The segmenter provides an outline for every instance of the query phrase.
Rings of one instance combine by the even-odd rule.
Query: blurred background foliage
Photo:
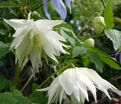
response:
[[[68,50],[74,57],[73,59],[72,56],[68,55],[62,55],[59,59],[59,60],[61,64],[56,67],[53,64],[53,62],[50,62],[50,65],[46,64],[43,64],[42,68],[40,68],[39,72],[36,74],[23,91],[21,91],[24,85],[32,74],[31,69],[31,63],[28,63],[26,67],[20,73],[20,71],[17,65],[15,65],[15,58],[13,52],[10,52],[9,49],[12,39],[12,35],[15,31],[8,25],[4,22],[3,21],[4,17],[6,19],[18,18],[19,19],[27,19],[27,14],[32,11],[32,17],[34,20],[41,19],[47,19],[43,11],[42,4],[42,0],[0,0],[0,84],[0,104],[47,104],[47,100],[46,93],[35,92],[35,89],[48,77],[54,72],[54,68],[57,69],[62,67],[68,63],[69,64],[73,63],[77,66],[83,66],[93,68],[95,69],[95,66],[99,67],[97,68],[102,68],[103,64],[104,64],[103,70],[97,70],[100,74],[103,77],[114,84],[120,89],[121,89],[121,71],[119,70],[113,70],[117,68],[115,67],[120,67],[121,61],[121,53],[119,50],[118,53],[114,51],[112,43],[109,39],[107,39],[105,35],[103,35],[99,37],[97,35],[94,31],[94,29],[92,25],[92,21],[94,17],[99,16],[104,14],[104,8],[101,2],[101,0],[75,0],[75,3],[72,4],[72,14],[70,14],[68,9],[68,15],[66,20],[64,20],[68,23],[64,25],[62,25],[64,28],[59,29],[61,26],[60,24],[59,28],[55,26],[55,29],[61,33],[63,32],[65,37],[70,41],[66,44],[71,44],[71,48],[72,49]],[[112,0],[113,9],[114,13],[115,21],[114,21],[116,24],[114,28],[120,30],[121,30],[121,1],[119,0]],[[95,41],[95,47],[101,50],[97,50],[94,48],[87,48],[83,46],[82,46],[78,48],[79,44],[78,39],[73,38],[76,36],[81,40],[91,37],[94,37]],[[49,12],[53,20],[54,19],[60,19],[59,16],[50,2],[49,3]],[[104,63],[99,59],[103,56],[110,60],[108,60]],[[104,104],[105,101],[106,103],[105,104],[112,104],[112,102],[108,101],[106,100],[108,99],[103,99],[104,101],[103,103],[98,103],[100,104]],[[102,96],[104,95],[99,95],[99,101],[101,102],[102,101]],[[46,82],[44,86],[41,87],[47,86],[50,82],[49,80],[47,84]],[[110,56],[115,60],[111,61]],[[91,58],[93,64],[89,62]],[[88,53],[87,53],[83,50],[88,50]],[[76,53],[77,51],[82,53]],[[42,63],[45,63],[44,59]],[[94,103],[88,103],[91,104],[96,104]],[[103,54],[102,51],[103,51],[105,52]],[[99,55],[96,54],[99,53]],[[68,29],[63,29],[66,28]]]

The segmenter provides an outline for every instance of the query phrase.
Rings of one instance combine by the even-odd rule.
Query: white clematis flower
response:
[[[96,88],[100,90],[105,93],[108,97],[110,100],[111,98],[107,90],[109,89],[110,90],[118,94],[120,94],[120,91],[107,81],[99,76],[96,71],[92,70],[93,69],[83,68],[71,68],[66,70],[56,78],[53,81],[49,87],[43,89],[37,90],[40,91],[48,91],[48,97],[49,95],[48,104],[50,104],[55,101],[58,102],[59,100],[59,104],[62,104],[62,100],[69,100],[68,97],[70,97],[72,104],[77,104],[79,103],[84,104],[85,100],[89,101],[88,94],[87,90],[91,92],[93,96],[95,101],[97,101]]]
[[[23,68],[30,58],[33,68],[38,68],[39,64],[41,64],[41,57],[45,57],[43,58],[47,59],[47,56],[56,61],[57,63],[57,60],[55,56],[59,56],[61,52],[62,53],[66,54],[67,52],[62,48],[67,46],[60,42],[61,41],[65,41],[65,39],[57,33],[58,32],[53,31],[53,27],[62,23],[64,22],[60,20],[39,20],[35,21],[28,19],[29,20],[21,19],[12,19],[8,20],[4,19],[4,21],[14,28],[16,32],[15,31],[14,36],[13,34],[14,39],[11,45],[11,49],[15,49],[16,60],[17,60],[20,66],[21,67]]]

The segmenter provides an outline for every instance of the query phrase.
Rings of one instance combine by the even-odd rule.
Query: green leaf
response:
[[[9,51],[9,44],[6,44],[1,41],[0,42],[0,58],[4,57]]]
[[[113,46],[115,50],[119,49],[119,48],[121,45],[121,32],[117,30],[113,29],[105,29],[105,33],[107,37],[108,38],[113,42]]]
[[[70,36],[65,32],[61,29],[60,32],[62,36],[66,39],[74,46],[75,46],[75,42],[74,38],[73,38]]]
[[[99,50],[97,50],[98,53],[102,61],[109,66],[114,69],[121,70],[121,68],[119,64],[117,64],[115,60],[104,52]]]
[[[15,89],[15,91],[14,89],[12,93],[11,93],[13,97],[17,100],[17,103],[15,104],[33,104],[27,97],[23,96],[21,92],[19,90]]]
[[[121,70],[121,68],[118,64],[113,61],[113,58],[112,60],[106,57],[104,57],[100,58],[104,61],[103,62],[109,66],[114,69]]]
[[[81,57],[82,61],[84,67],[88,67],[90,62],[88,57],[85,55],[84,55]]]
[[[72,52],[72,56],[73,58],[79,56],[81,54],[85,54],[87,51],[85,47],[83,46],[78,46],[74,48],[73,48]]]
[[[47,93],[38,91],[34,91],[39,88],[39,85],[35,83],[33,83],[31,89],[33,94],[31,96],[31,93],[29,98],[35,103],[38,104],[47,104],[48,100]]]
[[[75,46],[75,40],[79,40],[78,39],[72,29],[64,27],[61,27],[60,30],[61,35],[66,39],[74,46]]]
[[[17,90],[13,90],[15,91],[13,92],[9,93],[11,92],[0,93],[0,104],[35,104],[31,102],[28,98],[23,96],[21,92]]]
[[[29,99],[23,96],[15,96],[14,99],[15,97],[18,102],[15,104],[33,104]]]
[[[81,57],[83,58],[85,54],[85,56],[89,57],[90,61],[95,64],[96,69],[101,72],[103,71],[103,65],[104,67],[103,63],[107,64],[108,66],[112,68],[117,70],[121,70],[121,68],[119,64],[114,59],[104,52],[94,47],[80,46],[78,46],[74,48],[73,47],[72,56],[74,58],[80,55],[84,55]],[[88,63],[85,64],[88,65]]]
[[[8,87],[8,85],[9,81],[2,75],[0,75],[0,91],[1,91],[6,88]]]
[[[22,96],[22,93],[17,89],[13,89],[12,94],[14,96]]]
[[[73,58],[79,56],[79,55],[83,55],[83,54],[87,56],[88,58],[89,56],[90,61],[95,64],[96,69],[100,72],[104,71],[103,70],[103,63],[98,54],[96,54],[98,53],[92,50],[90,49],[92,48],[87,48],[83,46],[78,46],[74,48],[72,52],[72,56]]]
[[[0,104],[17,104],[17,100],[13,97],[11,93],[7,92],[3,93],[0,93]]]
[[[46,93],[36,91],[31,97],[31,99],[34,103],[41,104],[47,104],[48,101],[47,94],[44,94]]]
[[[66,32],[71,36],[77,39],[76,35],[75,34],[72,29],[67,28],[63,27],[60,28],[60,29]]]
[[[117,64],[115,60],[107,54],[104,52],[98,49],[93,47],[93,48],[90,49],[94,50],[97,54],[98,52],[98,56],[99,55],[101,60],[106,64],[112,68],[117,70],[121,70],[121,68],[119,64]]]
[[[103,72],[103,66],[104,66],[102,61],[99,55],[95,52],[91,50],[88,50],[87,55],[91,61],[92,62],[94,63],[96,68],[99,72]]]
[[[107,30],[108,29],[109,29],[114,27],[113,18],[114,20],[113,15],[112,7],[111,0],[106,0],[106,6],[104,10],[104,18]]]

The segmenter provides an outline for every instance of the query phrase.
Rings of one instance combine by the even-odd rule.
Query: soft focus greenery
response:
[[[10,45],[13,39],[12,36],[15,31],[7,24],[2,19],[14,19],[12,18],[21,19],[27,19],[27,13],[32,12],[31,18],[35,20],[42,19],[47,19],[43,11],[42,4],[42,0],[0,0],[0,104],[47,104],[47,93],[43,92],[37,92],[36,89],[46,87],[51,83],[52,79],[60,73],[67,68],[76,66],[85,67],[91,68],[97,71],[101,76],[109,81],[119,89],[121,90],[121,41],[120,43],[121,37],[121,32],[118,30],[121,30],[121,0],[111,0],[112,8],[113,6],[113,12],[111,8],[110,14],[108,6],[106,11],[105,9],[101,1],[102,0],[75,0],[75,3],[72,4],[72,14],[70,14],[68,9],[68,15],[66,20],[66,24],[59,25],[54,28],[57,31],[67,40],[66,44],[70,47],[66,50],[71,54],[65,55],[62,54],[59,58],[58,56],[59,64],[56,63],[50,59],[48,63],[43,59],[42,62],[42,67],[40,67],[38,72],[33,75],[31,68],[31,64],[29,61],[22,71],[19,69],[18,64],[15,64],[15,57],[14,52],[9,50]],[[106,18],[110,18],[106,25],[107,27],[104,26],[105,29],[100,34],[96,34],[94,30],[93,23],[94,18],[98,16],[102,16],[106,19]],[[53,20],[54,19],[60,19],[60,18],[54,8],[49,1],[49,12]],[[107,100],[103,99],[103,94],[99,93],[98,98],[99,102],[98,104],[112,104],[111,100],[105,99]],[[95,42],[95,46],[91,47],[83,43],[86,39],[93,38]],[[86,104],[96,104],[91,99],[93,95],[89,94],[91,101]],[[116,96],[111,93],[111,94],[115,99],[119,100],[119,96]],[[111,11],[114,15],[114,18],[111,13]],[[60,71],[59,69],[64,69]],[[114,26],[111,25],[114,23]],[[58,71],[58,73],[55,72]]]

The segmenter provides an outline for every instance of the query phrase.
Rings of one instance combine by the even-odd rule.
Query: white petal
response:
[[[67,95],[71,95],[72,94],[72,90],[75,84],[75,70],[67,69],[69,70],[64,71],[59,77],[59,81],[62,87]]]
[[[54,55],[53,53],[54,53],[52,45],[51,47],[49,47],[47,42],[46,42],[43,47],[43,48],[45,52],[48,56],[49,57],[57,62],[58,62],[58,61]],[[50,44],[50,43],[49,42],[49,44]]]
[[[25,66],[28,61],[28,57],[25,57],[22,63],[21,65],[20,63],[20,66],[21,70],[22,70],[24,66]]]
[[[80,96],[81,102],[83,104],[85,103],[85,98],[84,94],[80,92]]]
[[[62,89],[63,88],[59,85],[56,92],[55,93],[51,102],[55,102],[57,104],[58,100],[59,102],[60,94]]]
[[[41,28],[42,27],[47,27],[45,28],[49,27],[47,28],[53,28],[55,26],[63,23],[63,20],[38,20],[34,22],[36,23],[34,24],[38,25],[36,26]]]
[[[103,90],[102,90],[107,96],[111,101],[111,98],[107,90],[105,89]]]
[[[33,69],[38,69],[39,66],[37,65],[41,64],[41,49],[34,47],[31,52],[30,54],[30,58],[32,65]]]
[[[77,72],[79,73],[79,81],[78,81],[81,85],[81,83],[85,85],[86,87],[87,85],[87,87],[91,92],[92,93],[95,100],[96,102],[97,100],[96,96],[97,98],[96,92],[96,88],[92,81],[87,77],[81,73]]]
[[[63,41],[67,42],[66,41],[61,35],[56,32],[52,30],[47,31],[50,33],[49,37],[54,37],[55,40],[59,40]]]
[[[13,33],[13,37],[22,36],[27,34],[32,30],[27,26],[26,26],[22,28],[18,28],[14,34]]]
[[[54,96],[58,90],[59,82],[58,83],[58,78],[55,78],[53,82],[51,84],[49,88],[48,94],[49,98],[48,100],[48,104],[50,104]]]
[[[80,91],[78,87],[78,86],[75,85],[73,88],[73,93],[78,102],[80,102]]]
[[[44,36],[42,38],[42,46],[45,52],[48,56],[49,57],[57,62],[58,62],[55,56],[56,54],[56,56],[60,54],[59,49],[57,48],[60,48],[56,45],[59,45],[55,42],[51,40],[53,39],[50,38],[56,38],[54,37],[48,38],[47,36],[50,35],[47,31],[46,35],[44,32]]]
[[[27,20],[23,19],[12,19],[8,20],[4,19],[4,21],[14,28],[16,30],[19,28],[24,28],[22,27],[27,26],[25,25],[29,22]]]
[[[118,94],[120,94],[118,92],[120,91],[118,90],[111,84],[110,83],[99,76],[96,71],[89,69],[85,69],[87,70],[82,70],[82,74],[83,73],[89,77],[91,81],[92,79],[93,83],[97,86],[97,88],[103,92],[110,98],[110,96],[107,91],[109,89],[110,89]]]
[[[89,101],[87,90],[86,86],[80,83],[76,83],[76,84],[80,90],[80,93],[82,94],[84,98],[86,98],[87,101]],[[82,95],[80,95],[80,96],[81,96]]]
[[[44,35],[42,41],[43,39],[43,47],[44,49],[47,53],[50,58],[51,55],[51,58],[55,60],[54,54],[55,56],[59,56],[60,54],[60,52],[65,54],[69,53],[65,51],[62,46],[61,41],[60,43],[59,39],[62,40],[63,39],[64,41],[63,37],[56,33],[57,32],[51,31],[47,31],[49,32],[43,33]]]
[[[121,96],[121,91],[120,90],[111,88],[111,90],[120,96]]]
[[[61,104],[63,99],[64,94],[64,90],[62,88],[60,95],[60,97],[59,104]]]
[[[48,91],[49,89],[49,87],[47,87],[42,89],[38,89],[35,91]]]
[[[22,65],[23,67],[22,63],[26,61],[23,60],[27,60],[26,59],[30,53],[30,52],[32,48],[32,44],[28,36],[26,34],[26,38],[25,36],[24,38],[20,45],[19,44],[19,48],[18,46],[15,51],[16,55],[17,59],[18,57],[18,61],[21,67]]]
[[[22,36],[16,37],[12,42],[11,47],[10,45],[11,50],[13,48],[15,48],[15,49],[19,47],[22,41],[23,41],[24,35]]]

